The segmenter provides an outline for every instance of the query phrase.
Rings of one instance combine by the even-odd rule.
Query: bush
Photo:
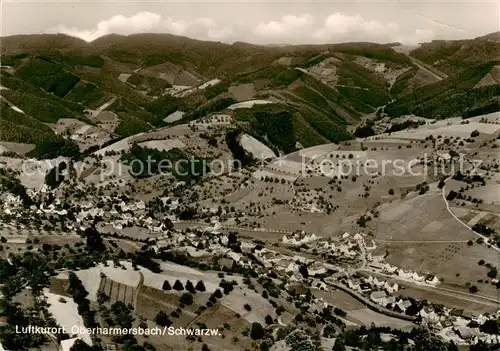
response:
[[[244,310],[251,311],[252,309],[252,307],[248,304],[244,304],[244,306],[242,306],[246,309]]]

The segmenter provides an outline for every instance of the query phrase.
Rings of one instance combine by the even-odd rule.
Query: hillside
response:
[[[430,118],[445,118],[459,116],[469,117],[499,110],[500,82],[499,70],[500,66],[500,43],[491,39],[491,35],[470,40],[442,41],[436,40],[430,43],[426,43],[410,52],[410,56],[420,62],[431,70],[444,73],[446,78],[423,87],[415,87],[408,91],[398,87],[403,93],[399,99],[388,105],[385,111],[390,116],[394,117],[412,113]],[[407,72],[408,76],[415,73]],[[401,77],[401,81],[407,77]]]
[[[106,131],[106,139],[121,138],[167,125],[165,118],[175,111],[186,112],[183,121],[197,119],[211,113],[220,112],[236,102],[254,99],[268,99],[291,116],[287,119],[292,133],[286,147],[276,144],[269,130],[254,121],[276,117],[274,110],[260,107],[250,112],[261,117],[244,116],[236,110],[235,120],[254,136],[283,151],[293,151],[297,143],[306,147],[330,141],[339,141],[351,138],[346,126],[357,123],[362,116],[375,113],[379,107],[386,106],[385,112],[391,117],[412,113],[439,118],[497,109],[499,89],[498,43],[487,37],[455,42],[436,41],[422,45],[407,55],[398,51],[398,44],[348,43],[331,45],[261,46],[244,43],[227,44],[202,41],[166,34],[138,34],[129,36],[107,35],[90,43],[63,35],[36,35],[2,37],[2,96],[6,102],[23,111],[26,116],[20,125],[13,125],[11,115],[2,116],[1,121],[11,132],[0,135],[1,140],[35,143],[57,131],[53,125],[63,118],[75,119]],[[449,76],[443,80],[434,70]],[[98,148],[103,138],[94,143]]]

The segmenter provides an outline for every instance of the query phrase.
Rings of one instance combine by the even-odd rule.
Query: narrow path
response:
[[[444,73],[439,71],[442,75],[439,75],[428,68],[426,67],[424,63],[413,57],[408,55],[408,56],[415,65],[419,68],[425,71],[434,77],[439,81],[440,81],[449,77]]]
[[[485,236],[474,231],[469,225],[465,223],[453,213],[450,209],[449,203],[448,202],[446,198],[446,184],[442,187],[442,197],[444,202],[446,206],[447,211],[449,212],[452,217],[465,227],[471,231],[477,236],[483,239],[485,243],[489,243],[489,238]],[[500,253],[500,248],[494,245],[490,245],[490,248]],[[451,178],[449,177],[444,180],[445,183]]]
[[[107,108],[116,101],[117,97],[115,96],[112,97],[112,98],[102,105],[92,112],[92,117],[97,117],[99,114],[100,113]]]
[[[137,310],[137,306],[138,298],[139,294],[144,282],[144,277],[143,273],[139,271],[140,277],[139,283],[135,289],[135,293],[133,298],[134,298],[133,302],[134,310]]]

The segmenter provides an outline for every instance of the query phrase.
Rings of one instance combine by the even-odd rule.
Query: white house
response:
[[[387,295],[385,291],[375,291],[370,294],[370,299],[374,301],[378,301],[382,299],[385,299]]]
[[[430,284],[435,285],[439,284],[440,281],[439,280],[435,275],[428,275],[425,280],[426,283]]]
[[[397,283],[393,283],[395,284],[391,286],[387,281],[386,281],[384,285],[384,289],[388,291],[388,292],[392,294],[393,293],[397,292],[399,289],[399,287]]]

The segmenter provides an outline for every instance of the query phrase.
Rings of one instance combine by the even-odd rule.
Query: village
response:
[[[488,314],[465,313],[461,310],[401,296],[400,292],[406,284],[435,288],[440,286],[440,278],[430,272],[418,272],[403,269],[385,262],[383,256],[373,255],[377,244],[364,233],[351,234],[346,232],[336,237],[324,238],[313,233],[299,232],[282,235],[281,242],[270,245],[258,240],[251,241],[238,236],[236,230],[219,222],[225,211],[212,211],[207,222],[199,225],[193,224],[183,230],[176,229],[176,223],[187,225],[175,215],[180,206],[179,199],[161,198],[161,204],[167,207],[170,214],[160,220],[149,215],[144,201],[138,201],[123,195],[118,197],[102,196],[96,198],[97,206],[92,202],[84,201],[73,203],[71,207],[57,199],[45,207],[42,202],[39,208],[30,207],[29,212],[51,223],[59,223],[64,218],[75,218],[73,223],[61,223],[61,230],[78,238],[74,233],[84,231],[97,221],[99,230],[110,243],[147,243],[158,253],[173,250],[198,260],[209,262],[214,256],[225,261],[224,266],[230,267],[235,264],[247,269],[262,273],[271,271],[290,285],[307,283],[313,291],[329,292],[342,290],[376,312],[427,326],[445,339],[458,344],[472,344],[482,341],[489,343],[499,342],[498,336],[482,332],[480,327],[499,318],[499,312]],[[27,215],[19,197],[8,195],[3,197],[3,214],[14,218]],[[24,243],[17,236],[11,238],[12,234],[1,236],[8,243],[27,244],[33,242],[27,236]],[[44,186],[37,192],[30,192],[31,196],[50,197],[51,191]],[[320,297],[312,300],[311,305],[327,308],[329,304]],[[63,297],[51,292],[46,297],[52,300]],[[83,285],[94,284],[95,279],[86,278]],[[2,232],[8,231],[9,225],[6,220],[2,226]],[[116,273],[108,272],[113,279],[123,282],[123,278],[113,278]],[[86,287],[90,293],[100,287]],[[154,284],[156,289],[161,289],[161,284]],[[38,226],[45,226],[43,220]],[[206,291],[214,291],[215,286]],[[135,283],[125,282],[131,286]]]

